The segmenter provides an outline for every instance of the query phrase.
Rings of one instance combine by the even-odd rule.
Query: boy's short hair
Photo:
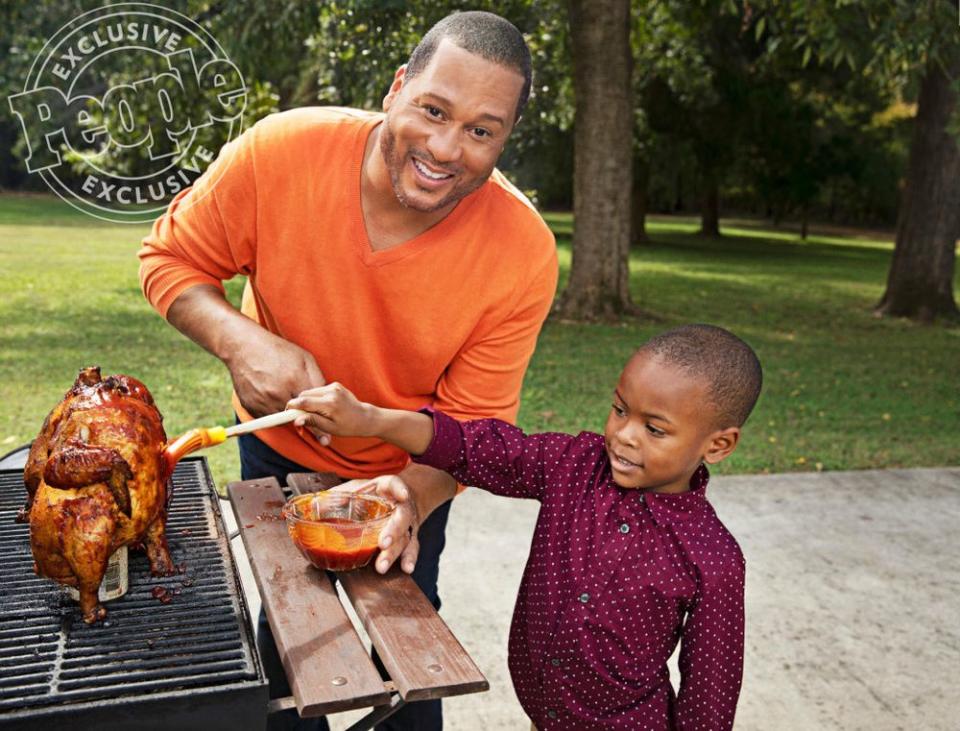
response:
[[[704,324],[691,324],[676,328],[653,337],[640,348],[638,352],[653,354],[696,378],[705,380],[709,385],[710,399],[715,407],[717,427],[742,426],[756,404],[762,385],[762,369],[758,358],[752,348],[740,338],[720,327]]]
[[[493,13],[482,11],[466,11],[454,13],[437,22],[423,37],[409,58],[406,68],[406,78],[413,78],[425,68],[442,40],[449,39],[457,46],[484,59],[514,70],[522,76],[524,81],[516,109],[516,119],[520,117],[529,97],[532,80],[532,65],[530,51],[520,31],[509,21]]]

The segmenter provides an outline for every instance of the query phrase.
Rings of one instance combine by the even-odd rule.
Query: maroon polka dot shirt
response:
[[[738,546],[704,496],[709,474],[703,465],[693,476],[689,493],[663,494],[619,488],[613,481],[602,435],[584,432],[577,436],[553,433],[529,435],[503,421],[486,419],[462,423],[431,409],[423,410],[434,417],[435,438],[426,452],[414,460],[447,471],[461,482],[505,496],[535,499],[542,503],[511,626],[508,663],[519,702],[540,731],[559,729],[605,729],[709,731],[732,728],[742,675],[744,622],[744,559]],[[667,661],[680,641],[680,693],[671,687]]]

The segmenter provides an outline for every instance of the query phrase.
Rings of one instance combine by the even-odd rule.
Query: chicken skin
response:
[[[106,611],[98,601],[98,590],[110,557],[122,545],[143,544],[154,575],[167,575],[174,571],[165,536],[168,469],[163,455],[166,439],[161,417],[148,390],[140,381],[125,375],[112,375],[102,380],[98,366],[81,370],[72,388],[47,417],[30,451],[23,477],[29,498],[22,514],[29,519],[31,547],[37,573],[78,590],[84,622],[91,623],[104,619]]]

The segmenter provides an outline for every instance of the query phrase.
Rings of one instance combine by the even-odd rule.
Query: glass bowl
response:
[[[320,569],[335,571],[347,571],[365,566],[377,551],[380,533],[395,509],[394,505],[383,499],[372,495],[344,492],[326,491],[295,496],[284,505],[282,514],[293,542],[312,565]]]

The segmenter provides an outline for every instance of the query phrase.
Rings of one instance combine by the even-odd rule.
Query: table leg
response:
[[[368,731],[401,709],[406,703],[395,691],[391,697],[391,702],[386,705],[379,706],[347,729],[346,731]],[[268,715],[296,707],[296,702],[292,696],[274,699],[268,701]]]
[[[380,706],[376,708],[370,713],[362,718],[356,723],[348,728],[347,731],[368,731],[373,728],[379,723],[395,713],[405,705],[405,701],[400,698],[399,694],[394,693],[389,705]]]

